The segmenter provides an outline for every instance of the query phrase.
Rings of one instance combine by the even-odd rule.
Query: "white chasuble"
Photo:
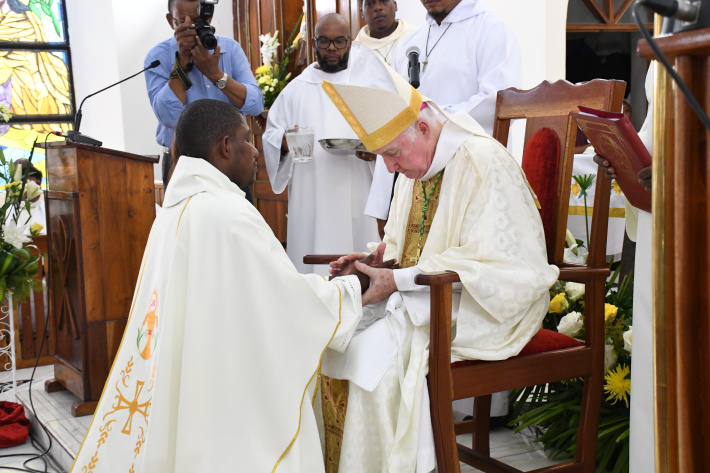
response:
[[[243,192],[207,161],[182,156],[179,161],[165,197],[164,206],[152,228],[141,267],[125,333],[91,425],[73,465],[72,472],[181,473],[238,471],[251,472],[323,472],[323,461],[312,404],[320,358],[327,347],[344,350],[361,316],[359,282],[351,276],[329,282],[317,275],[299,275],[257,210],[245,200]]]
[[[548,265],[542,223],[531,193],[518,164],[499,143],[461,120],[472,120],[464,114],[458,114],[444,125],[431,167],[422,180],[430,179],[444,167],[438,206],[418,264],[412,267],[393,271],[398,291],[386,303],[383,318],[355,336],[343,354],[327,352],[323,364],[323,374],[351,380],[339,472],[428,472],[435,464],[426,382],[429,345],[429,318],[428,293],[414,283],[414,276],[422,272],[453,270],[461,277],[460,296],[454,297],[455,338],[452,343],[452,362],[465,359],[498,360],[517,355],[540,327],[549,305],[549,289],[558,277],[558,268]],[[402,176],[397,181],[389,220],[385,229],[386,259],[401,259],[415,181]],[[380,341],[379,345],[361,342],[360,338]],[[369,367],[358,365],[370,361]]]
[[[266,164],[273,191],[279,195],[288,185],[287,253],[298,270],[303,273],[317,272],[324,275],[328,274],[328,265],[315,266],[303,264],[303,256],[307,254],[346,254],[355,251],[366,251],[367,243],[379,240],[375,219],[363,215],[373,177],[374,162],[366,162],[356,157],[355,153],[339,154],[327,151],[317,142],[322,139],[358,139],[356,135],[321,86],[322,81],[368,86],[375,86],[383,81],[391,81],[381,67],[378,57],[364,45],[353,43],[351,49],[348,69],[335,73],[323,72],[312,64],[290,83],[278,97],[269,112],[266,129],[263,135],[263,146]],[[288,153],[281,162],[280,153],[284,132],[297,126],[307,126],[315,132],[313,161],[304,163],[294,163]]]

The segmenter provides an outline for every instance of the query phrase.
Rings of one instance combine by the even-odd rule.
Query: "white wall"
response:
[[[140,71],[147,53],[156,44],[170,37],[173,33],[165,18],[168,0],[67,0],[67,10],[77,108],[87,95]],[[83,108],[82,132],[104,142],[105,147],[146,155],[161,154],[161,149],[154,140],[157,122],[149,103],[144,76],[139,76],[87,100]],[[232,1],[222,0],[216,7],[213,23],[219,35],[233,37]],[[156,178],[160,178],[159,166],[155,166]]]

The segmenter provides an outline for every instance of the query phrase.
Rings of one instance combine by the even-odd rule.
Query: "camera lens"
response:
[[[217,40],[214,34],[215,28],[209,25],[202,22],[198,22],[195,26],[197,34],[203,46],[207,49],[212,50],[216,48],[218,44]]]

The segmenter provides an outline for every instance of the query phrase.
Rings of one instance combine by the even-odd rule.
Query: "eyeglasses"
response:
[[[321,49],[325,49],[329,48],[331,44],[335,44],[334,45],[336,49],[345,49],[347,46],[350,39],[348,38],[340,37],[335,39],[331,39],[322,36],[315,38],[316,46]]]

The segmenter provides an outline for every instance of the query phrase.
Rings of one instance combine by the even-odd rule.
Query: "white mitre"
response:
[[[379,149],[392,141],[418,118],[423,102],[427,100],[404,79],[383,62],[379,64],[389,72],[389,80],[379,88],[366,87],[342,84],[334,84],[324,80],[322,86],[325,91],[341,113],[356,133],[366,148],[371,151]]]

